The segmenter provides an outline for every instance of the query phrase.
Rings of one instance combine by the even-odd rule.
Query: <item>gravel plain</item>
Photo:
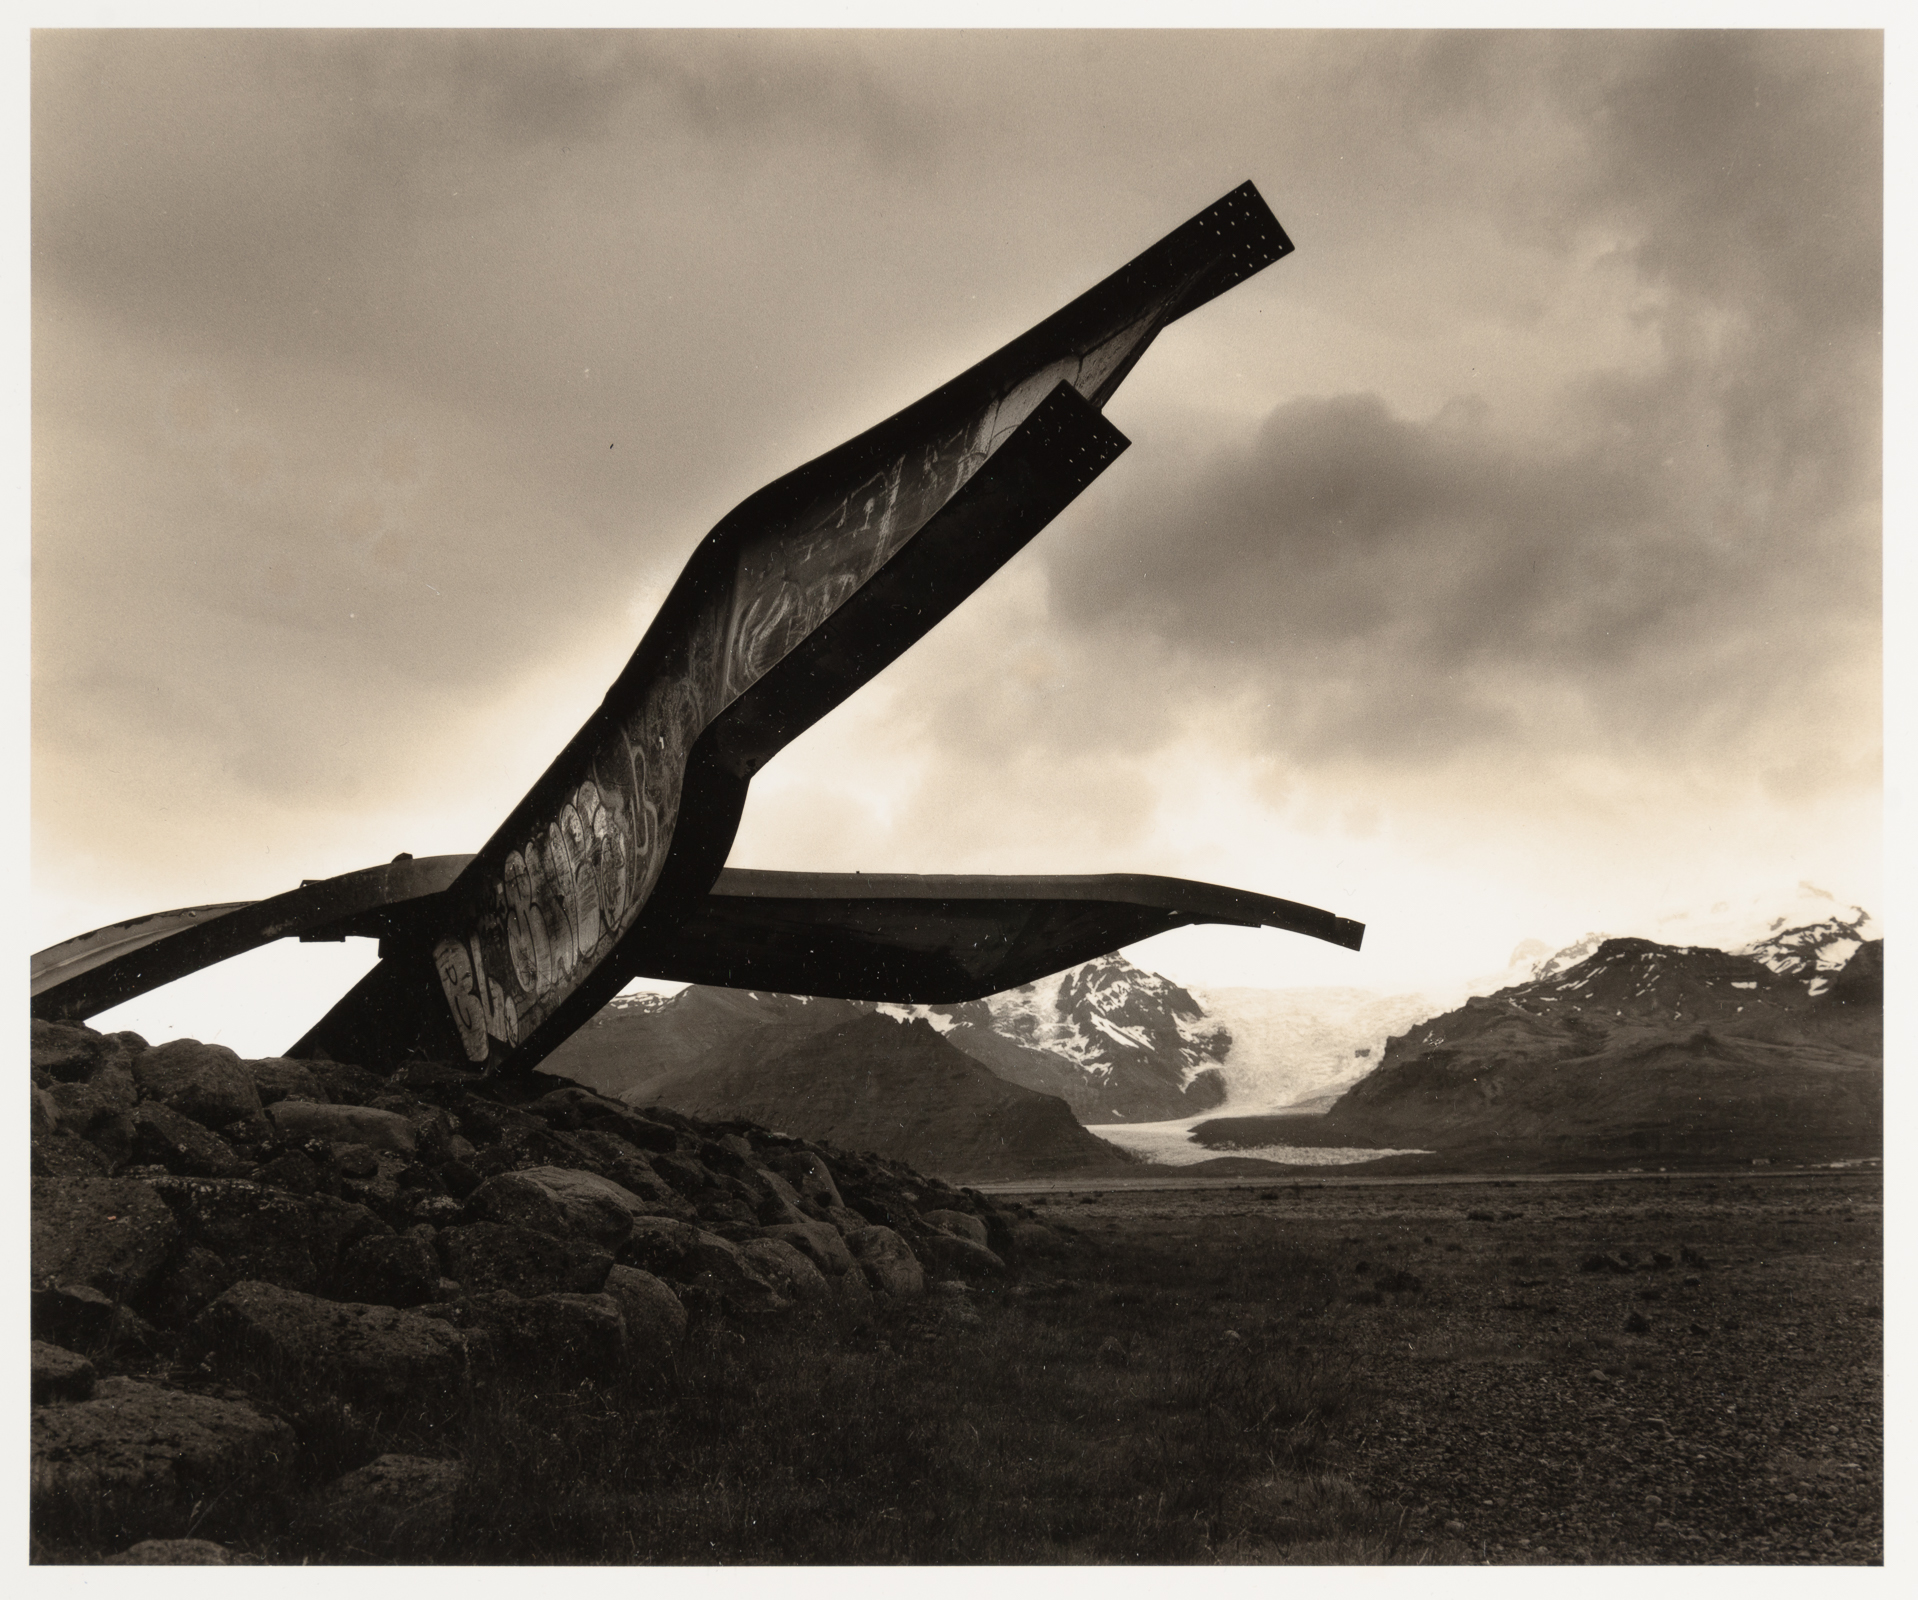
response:
[[[1041,1210],[1115,1244],[1134,1226],[1217,1234],[1245,1217],[1336,1263],[1344,1291],[1340,1331],[1363,1347],[1373,1389],[1364,1420],[1333,1445],[1328,1465],[1356,1489],[1403,1510],[1407,1545],[1434,1561],[1546,1564],[1874,1564],[1883,1561],[1882,1179],[1875,1171],[1693,1174],[1599,1181],[1275,1185],[1051,1195]]]

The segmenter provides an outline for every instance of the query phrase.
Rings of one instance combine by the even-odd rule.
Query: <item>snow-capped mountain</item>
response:
[[[987,999],[937,1006],[883,1005],[877,1009],[902,1018],[923,1018],[946,1035],[950,1042],[1010,1081],[1064,1098],[1083,1123],[1162,1120],[1212,1109],[1225,1098],[1225,1083],[1220,1068],[1234,1045],[1230,1031],[1208,1016],[1205,1007],[1184,988],[1114,953]]]
[[[1755,958],[1774,971],[1804,980],[1813,994],[1822,992],[1831,975],[1843,968],[1861,944],[1882,937],[1882,929],[1861,905],[1844,906],[1817,886],[1801,882],[1794,890],[1755,895],[1741,902],[1719,901],[1704,911],[1681,911],[1659,916],[1649,926],[1590,933],[1557,951],[1531,939],[1517,948],[1502,982],[1492,982],[1478,989],[1482,993],[1554,976],[1590,958],[1606,941],[1620,937],[1643,937],[1674,947],[1707,948]]]
[[[1882,974],[1882,942],[1859,943],[1849,963],[1815,996],[1801,970],[1780,971],[1751,955],[1623,937],[1607,941],[1569,967],[1542,960],[1546,975],[1470,1001],[1393,1037],[1378,1068],[1352,1087],[1321,1117],[1239,1118],[1213,1127],[1218,1139],[1432,1146],[1447,1151],[1526,1151],[1525,1160],[1610,1159],[1625,1156],[1853,1158],[1876,1154],[1882,1138],[1882,1011],[1873,984]],[[1814,952],[1834,942],[1809,938],[1801,942]]]
[[[1785,918],[1779,918],[1777,930],[1738,948],[1738,953],[1751,956],[1776,973],[1803,981],[1813,995],[1825,992],[1832,978],[1847,966],[1861,947],[1878,936],[1874,920],[1862,907],[1853,906],[1844,911],[1805,925],[1784,927]]]

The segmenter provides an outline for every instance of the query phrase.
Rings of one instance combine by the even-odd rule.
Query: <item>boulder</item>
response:
[[[249,1495],[270,1487],[289,1469],[296,1445],[287,1423],[265,1417],[247,1405],[118,1377],[100,1381],[90,1400],[34,1408],[31,1431],[31,1514],[36,1528],[80,1525],[109,1542],[183,1530],[193,1507],[235,1488]]]
[[[345,1552],[358,1559],[385,1558],[419,1559],[437,1554],[451,1526],[455,1495],[465,1475],[459,1462],[389,1452],[331,1482],[312,1499],[298,1523],[301,1536],[333,1552]]]
[[[566,1210],[546,1187],[517,1171],[508,1171],[488,1177],[464,1201],[464,1214],[471,1219],[529,1229],[558,1238],[572,1236],[573,1228]]]
[[[306,1060],[304,1064],[317,1082],[322,1092],[320,1099],[337,1104],[364,1105],[388,1090],[391,1086],[388,1079],[357,1065],[317,1060]]]
[[[322,1103],[329,1099],[310,1062],[287,1058],[267,1058],[242,1062],[252,1080],[262,1107],[288,1099]]]
[[[986,1224],[974,1215],[947,1209],[931,1209],[921,1212],[922,1220],[943,1232],[968,1240],[981,1247],[989,1245]]]
[[[155,1342],[153,1328],[133,1310],[87,1284],[56,1284],[35,1287],[30,1296],[30,1320],[32,1337],[76,1351],[103,1353],[122,1348],[151,1349]]]
[[[220,1256],[239,1277],[266,1281],[288,1289],[309,1290],[330,1277],[343,1250],[367,1235],[391,1232],[390,1226],[365,1207],[323,1195],[300,1196],[239,1179],[173,1178],[156,1178],[150,1185],[172,1209],[188,1239]]]
[[[863,1323],[871,1317],[874,1304],[873,1292],[863,1272],[856,1269],[827,1279],[834,1292],[841,1314],[856,1322]]]
[[[897,1297],[909,1297],[921,1294],[924,1289],[924,1272],[917,1258],[901,1236],[890,1228],[872,1225],[847,1234],[845,1242],[873,1289]]]
[[[538,1186],[559,1208],[568,1232],[616,1251],[627,1238],[636,1219],[656,1214],[657,1208],[614,1181],[591,1172],[561,1167],[532,1167],[490,1181],[468,1200],[470,1209],[490,1185],[518,1181]]]
[[[525,1297],[557,1292],[594,1294],[600,1289],[614,1260],[611,1253],[586,1241],[549,1235],[533,1229],[486,1221],[442,1229],[436,1242],[443,1271],[470,1292],[504,1289]]]
[[[278,1151],[280,1143],[276,1128],[263,1113],[237,1119],[213,1130],[244,1160],[250,1164],[263,1160]]]
[[[684,1206],[675,1190],[655,1170],[645,1152],[618,1133],[597,1129],[582,1129],[571,1137],[593,1159],[591,1170],[619,1184],[645,1201],[655,1210],[679,1210]]]
[[[332,1285],[342,1299],[401,1307],[416,1306],[436,1298],[441,1264],[432,1243],[411,1232],[404,1234],[368,1236],[357,1241],[343,1253]]]
[[[381,1176],[381,1154],[367,1144],[354,1141],[331,1144],[320,1138],[308,1143],[308,1154],[330,1151],[332,1168],[344,1179],[371,1180]],[[396,1173],[403,1164],[404,1158],[389,1151],[388,1164]]]
[[[30,1127],[32,1134],[53,1133],[60,1126],[60,1111],[48,1090],[35,1086],[32,1089],[32,1110]]]
[[[1057,1256],[1066,1252],[1067,1244],[1063,1236],[1046,1224],[1031,1219],[1015,1219],[1008,1224],[1008,1232],[1013,1248],[1022,1256]]]
[[[844,1237],[872,1225],[863,1215],[843,1206],[822,1208],[825,1212],[825,1219]]]
[[[239,1274],[218,1255],[200,1245],[188,1245],[144,1302],[147,1311],[165,1325],[177,1327],[189,1322],[238,1279]]]
[[[569,1132],[590,1124],[609,1109],[623,1112],[623,1108],[578,1085],[566,1085],[555,1089],[530,1103],[526,1108],[529,1112],[542,1118],[552,1129]]]
[[[1007,1268],[1003,1259],[979,1242],[934,1230],[917,1241],[919,1255],[927,1266],[945,1275],[962,1278],[1006,1276]]]
[[[31,1276],[35,1288],[58,1283],[84,1284],[114,1298],[132,1298],[157,1277],[182,1232],[172,1212],[150,1185],[133,1179],[99,1177],[34,1178],[31,1196]]]
[[[774,1287],[742,1258],[731,1272],[705,1271],[696,1275],[681,1287],[682,1299],[688,1307],[704,1316],[759,1317],[789,1311],[794,1303]]]
[[[134,1135],[134,1155],[141,1161],[163,1165],[171,1172],[197,1176],[220,1177],[234,1175],[243,1164],[226,1141],[190,1118],[159,1101],[149,1101],[137,1107],[131,1117]]]
[[[758,1220],[765,1225],[785,1225],[808,1220],[797,1192],[778,1174],[763,1166],[756,1166],[746,1179],[762,1191],[757,1207]]]
[[[472,1295],[465,1306],[465,1324],[488,1334],[494,1359],[516,1372],[547,1381],[573,1381],[584,1377],[611,1377],[626,1364],[627,1336],[619,1301],[609,1294],[550,1293],[524,1298],[500,1289]]]
[[[125,1110],[112,1107],[100,1107],[88,1120],[80,1135],[105,1157],[109,1171],[117,1171],[135,1160],[138,1132],[134,1116]]]
[[[410,1119],[396,1112],[349,1104],[329,1104],[288,1098],[277,1101],[265,1112],[282,1139],[295,1143],[317,1137],[335,1145],[356,1144],[411,1157],[417,1148],[417,1133]]]
[[[258,1166],[251,1175],[251,1181],[264,1186],[280,1189],[295,1195],[308,1196],[320,1191],[322,1180],[321,1167],[305,1149],[291,1149]]]
[[[96,1383],[95,1367],[86,1358],[60,1346],[35,1339],[31,1341],[31,1401],[37,1405],[59,1400],[84,1400],[92,1394]]]
[[[684,1336],[688,1320],[684,1306],[668,1284],[651,1273],[616,1263],[608,1272],[603,1291],[618,1303],[626,1326],[629,1360],[642,1365],[657,1365],[669,1358]]]
[[[836,1297],[830,1284],[807,1256],[782,1239],[760,1236],[740,1241],[737,1246],[740,1255],[756,1272],[779,1292],[799,1304],[819,1308],[835,1304]]]
[[[800,1197],[826,1209],[845,1206],[832,1169],[818,1151],[799,1149],[775,1156],[767,1163],[788,1182]]]
[[[638,1266],[680,1287],[710,1308],[741,1314],[755,1314],[786,1309],[790,1302],[753,1266],[734,1243],[704,1229],[668,1218],[646,1217],[635,1220],[633,1231],[621,1253],[622,1262]]]
[[[854,1259],[839,1230],[827,1223],[808,1220],[764,1229],[763,1236],[782,1240],[804,1253],[825,1276],[834,1277],[853,1270],[855,1265]]]
[[[464,1213],[459,1202],[452,1195],[414,1191],[406,1203],[406,1215],[409,1222],[416,1227],[423,1224],[435,1230],[456,1225],[462,1220]]]
[[[688,1199],[695,1200],[716,1186],[715,1176],[691,1156],[668,1150],[651,1154],[650,1161],[655,1171],[675,1192]]]
[[[59,1082],[77,1082],[84,1079],[101,1064],[115,1058],[125,1060],[126,1048],[115,1040],[81,1024],[57,1022],[36,1017],[31,1020],[30,1066]]]
[[[51,1133],[32,1133],[30,1144],[30,1175],[35,1178],[70,1180],[108,1176],[114,1165],[109,1156],[83,1138],[64,1130]]]
[[[631,1233],[620,1253],[620,1261],[651,1272],[670,1281],[684,1281],[708,1270],[722,1274],[737,1269],[739,1258],[733,1243],[700,1227],[673,1219],[654,1216],[635,1219]]]
[[[191,1325],[188,1342],[218,1369],[243,1382],[321,1386],[345,1398],[376,1403],[445,1396],[457,1389],[466,1369],[466,1346],[460,1334],[442,1321],[389,1306],[335,1302],[263,1282],[238,1283],[215,1300]]]
[[[485,1181],[483,1175],[465,1160],[455,1158],[443,1162],[435,1169],[442,1183],[453,1198],[463,1200],[470,1197]]]
[[[549,1129],[535,1119],[528,1119],[530,1126],[515,1124],[503,1128],[500,1148],[509,1155],[514,1166],[556,1165],[586,1169],[592,1165],[590,1155],[573,1135]]]
[[[131,1063],[131,1073],[144,1097],[158,1100],[209,1129],[262,1112],[260,1101],[251,1077],[235,1052],[223,1046],[205,1044],[191,1039],[181,1039],[141,1052]]]

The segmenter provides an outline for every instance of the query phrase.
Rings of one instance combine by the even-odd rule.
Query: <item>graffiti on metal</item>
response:
[[[494,1040],[510,1050],[558,1005],[640,916],[670,848],[688,753],[701,732],[820,626],[975,475],[1061,380],[1093,394],[1159,324],[1156,310],[1084,352],[1053,360],[986,405],[968,424],[901,453],[854,488],[752,543],[739,557],[728,591],[703,606],[691,631],[682,668],[654,680],[638,709],[593,753],[572,796],[509,851],[485,895],[433,947],[433,962],[462,1047],[472,1061],[487,1061]]]

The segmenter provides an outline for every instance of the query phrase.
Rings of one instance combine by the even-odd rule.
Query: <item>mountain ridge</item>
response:
[[[1809,939],[1778,969],[1753,955],[1619,937],[1566,967],[1543,960],[1541,977],[1472,999],[1391,1039],[1381,1063],[1319,1116],[1215,1119],[1193,1130],[1198,1142],[1221,1149],[1264,1143],[1387,1145],[1415,1141],[1444,1150],[1526,1145],[1545,1152],[1643,1153],[1758,1159],[1786,1149],[1804,1156],[1876,1156],[1882,1142],[1882,940],[1857,944],[1843,969],[1821,968]]]

